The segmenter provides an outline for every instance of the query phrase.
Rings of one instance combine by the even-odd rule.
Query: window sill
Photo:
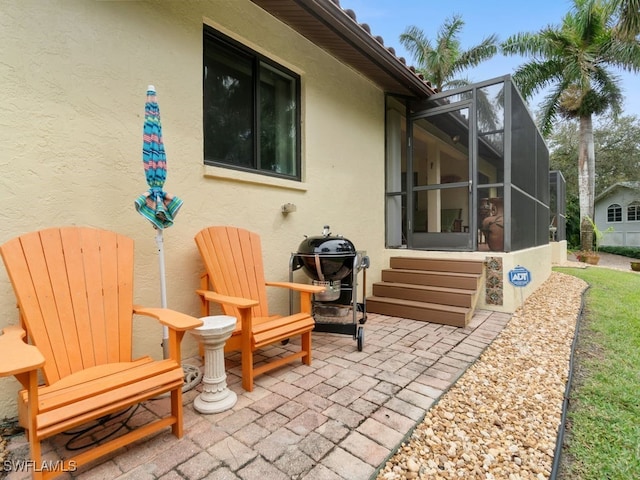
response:
[[[258,174],[254,173],[235,170],[208,165],[204,165],[204,169],[203,174],[205,178],[213,178],[236,182],[247,183],[259,185],[264,185],[283,189],[301,191],[307,191],[308,188],[306,183]]]

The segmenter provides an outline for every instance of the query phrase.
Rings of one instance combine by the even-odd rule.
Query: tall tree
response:
[[[598,160],[596,164],[596,196],[617,182],[637,181],[640,169],[640,119],[635,116],[621,116],[617,118],[609,115],[596,122],[594,129],[595,155]],[[567,120],[559,123],[548,139],[550,151],[550,169],[562,171],[566,182],[566,199],[567,203],[566,218],[566,237],[571,247],[580,247],[580,222],[578,200],[578,182],[575,164],[579,149],[579,126],[577,120]]]
[[[636,116],[623,115],[616,118],[610,115],[601,118],[594,126],[594,148],[597,161],[595,171],[595,188],[596,196],[617,182],[637,181],[640,168],[640,119]],[[579,148],[579,127],[576,120],[567,120],[559,123],[548,139],[548,143],[550,150],[550,170],[560,170],[563,174],[567,184],[567,196],[578,197],[578,188],[577,169],[575,169],[575,160],[578,156]]]
[[[455,15],[446,19],[437,34],[434,43],[424,34],[423,30],[415,26],[408,27],[400,36],[400,42],[413,56],[417,64],[416,69],[435,87],[440,91],[469,85],[471,82],[465,78],[458,78],[459,74],[468,69],[474,67],[495,55],[498,49],[498,39],[496,35],[491,35],[483,39],[481,43],[468,49],[463,49],[458,37],[465,23],[460,15]]]
[[[529,98],[538,91],[549,88],[549,92],[544,99],[541,106],[540,126],[544,135],[548,136],[557,117],[576,118],[579,122],[578,183],[581,224],[585,215],[593,218],[595,191],[595,159],[593,129],[593,116],[602,114],[608,110],[618,113],[621,109],[622,95],[618,78],[611,70],[616,68],[636,72],[640,69],[640,45],[632,39],[616,34],[616,11],[614,5],[600,0],[573,0],[573,9],[563,17],[561,26],[549,26],[535,33],[519,33],[507,39],[502,46],[503,53],[520,55],[532,58],[516,70],[513,77],[524,97]]]

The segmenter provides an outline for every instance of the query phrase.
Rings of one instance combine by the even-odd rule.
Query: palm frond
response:
[[[585,115],[599,114],[608,109],[616,111],[620,108],[622,97],[618,78],[609,71],[610,66],[637,72],[640,68],[640,43],[615,36],[614,22],[616,9],[603,0],[573,0],[573,8],[564,16],[560,27],[547,27],[536,33],[523,33],[512,36],[501,45],[505,54],[517,54],[535,58],[517,69],[512,77],[525,98],[544,89],[552,88],[552,92],[544,99],[541,130],[548,133],[551,121],[558,115],[569,117]],[[640,0],[613,0],[619,2],[634,2],[640,5]]]
[[[566,88],[565,82],[561,82],[546,95],[540,105],[540,113],[538,121],[539,128],[544,137],[548,137],[551,133],[556,122],[557,117],[560,112],[560,100],[563,93]]]
[[[452,89],[464,87],[471,85],[473,83],[467,78],[455,78],[457,79],[452,79],[448,81],[444,84],[445,89]]]
[[[612,3],[617,10],[619,17],[619,21],[615,29],[617,34],[622,38],[626,40],[634,40],[640,33],[640,0],[614,0]]]
[[[399,37],[400,42],[413,57],[416,62],[420,67],[425,65],[428,53],[433,50],[429,39],[425,35],[422,29],[415,26],[410,26]]]
[[[438,90],[442,91],[444,87],[449,87],[456,84],[454,80],[457,74],[491,57],[497,53],[497,37],[493,35],[487,37],[478,45],[473,47],[466,51],[462,50],[458,36],[464,25],[464,21],[460,15],[454,15],[446,18],[439,30],[435,40],[429,40],[421,29],[415,26],[408,27],[400,37],[400,41],[413,57],[417,65],[416,69],[424,75]]]
[[[478,65],[484,61],[493,57],[498,52],[498,38],[495,34],[483,39],[481,43],[461,53],[454,67],[454,72],[459,72]]]
[[[525,56],[529,55],[536,56],[540,49],[540,40],[539,35],[530,33],[518,33],[507,38],[501,45],[501,50],[504,55],[516,55]]]
[[[584,0],[577,3],[577,8],[574,8],[571,17],[572,20],[570,29],[576,34],[584,44],[593,44],[602,33],[606,24],[605,18],[605,13],[602,8],[600,0]]]
[[[600,101],[599,108],[593,109],[590,113],[598,115],[603,113],[609,108],[615,116],[620,114],[622,110],[623,96],[620,86],[620,80],[619,76],[613,74],[604,68],[596,68],[593,75],[593,79],[594,89],[597,93]]]
[[[640,72],[640,43],[634,40],[626,40],[616,36],[612,36],[602,48],[601,58],[606,58],[611,65],[622,70],[630,72]]]
[[[464,26],[464,22],[461,16],[457,14],[446,18],[437,35],[437,38],[446,41],[451,41],[456,40],[457,36]]]
[[[545,61],[531,61],[519,67],[513,74],[513,79],[524,98],[528,99],[535,94],[556,82],[561,78],[566,69],[566,63],[554,59]]]

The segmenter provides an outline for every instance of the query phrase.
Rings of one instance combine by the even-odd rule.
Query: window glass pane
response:
[[[219,165],[300,180],[300,77],[294,73],[230,38],[205,26],[203,49],[203,113],[204,163]]]
[[[423,186],[444,183],[468,182],[469,178],[469,108],[462,108],[455,111],[432,115],[425,118],[416,120],[413,124],[413,172],[414,186]]]
[[[627,221],[640,221],[640,202],[632,202],[628,207]]]
[[[250,168],[256,168],[254,159],[253,112],[252,60],[235,49],[229,47],[225,48],[223,44],[214,44],[204,50],[204,156],[206,160]]]
[[[622,220],[622,209],[620,205],[618,204],[613,204],[608,207],[607,214],[607,221],[610,222],[621,222]]]
[[[413,232],[448,233],[455,233],[468,232],[469,225],[468,198],[468,188],[442,188],[444,189],[421,190],[414,193]]]
[[[297,110],[296,106],[297,100],[295,79],[273,68],[265,63],[261,63],[260,68],[260,169],[293,176],[297,175],[296,166]]]

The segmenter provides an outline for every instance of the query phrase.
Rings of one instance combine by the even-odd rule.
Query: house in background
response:
[[[169,168],[165,189],[185,201],[173,226],[164,233],[168,307],[194,315],[200,311],[196,290],[203,267],[194,242],[195,234],[208,225],[242,226],[261,234],[267,279],[287,280],[291,255],[306,235],[321,234],[324,224],[350,240],[370,258],[368,296],[394,257],[474,260],[488,266],[477,306],[512,313],[551,273],[548,151],[521,97],[508,75],[458,90],[438,93],[353,14],[331,0],[201,0],[186,2],[87,2],[83,0],[22,1],[3,3],[4,24],[0,32],[0,80],[5,100],[0,106],[0,199],[3,205],[0,244],[26,232],[52,226],[79,225],[102,227],[132,237],[135,242],[135,301],[147,305],[160,304],[158,255],[153,228],[133,208],[134,199],[147,189],[142,162],[142,127],[147,85],[156,85]],[[161,328],[140,318],[134,331],[140,351],[161,356]],[[0,328],[18,321],[14,297],[5,270],[0,267]],[[0,416],[14,416],[17,382],[1,379]],[[508,272],[521,265],[531,270],[531,284],[521,288],[509,284]],[[289,298],[285,293],[271,292],[273,309],[288,308]],[[195,341],[185,341],[184,355],[196,353]]]
[[[595,210],[594,221],[600,231],[605,232],[600,245],[609,246],[619,246],[640,247],[640,182],[621,182],[613,185],[596,197],[594,206]],[[606,232],[610,227],[614,230]]]

